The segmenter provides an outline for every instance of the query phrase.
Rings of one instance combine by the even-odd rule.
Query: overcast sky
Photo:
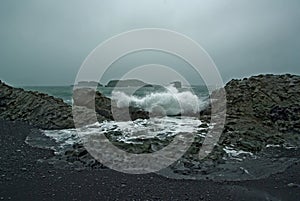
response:
[[[83,61],[86,57],[98,44],[111,37],[122,32],[140,28],[164,28],[179,32],[188,36],[198,42],[210,55],[215,62],[225,82],[233,78],[238,78],[261,73],[283,73],[288,72],[300,75],[300,0],[294,0],[177,0],[26,0],[0,0],[0,79],[15,85],[57,85],[72,84]],[[130,65],[138,56],[133,59],[125,59],[123,64],[118,61],[119,65]],[[196,79],[192,78],[192,82],[197,83]],[[149,59],[145,59],[146,65]]]

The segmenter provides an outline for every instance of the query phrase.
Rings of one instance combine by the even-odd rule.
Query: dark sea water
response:
[[[59,98],[63,99],[65,103],[71,104],[72,102],[72,95],[73,87],[69,86],[24,86],[23,88],[26,90],[33,91],[37,91],[43,93]]]
[[[73,86],[25,86],[23,87],[25,90],[36,91],[50,95],[59,98],[63,99],[65,103],[71,104],[72,102]],[[208,91],[206,87],[207,86],[191,86],[193,87],[177,89],[180,92],[187,91],[191,91],[200,98],[204,100],[208,97]],[[128,94],[130,92],[132,92],[132,88],[128,88],[122,87],[123,88],[103,87],[98,87],[98,90],[103,94],[108,97],[111,97],[114,90],[117,91],[121,91]],[[150,93],[153,93],[159,91],[159,89],[149,87],[147,88],[143,88],[142,90],[138,90],[133,94],[140,97],[142,97]]]

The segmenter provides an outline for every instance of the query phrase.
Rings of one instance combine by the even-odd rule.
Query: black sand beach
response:
[[[55,169],[51,165],[39,162],[39,159],[48,158],[54,154],[50,151],[29,147],[24,141],[26,137],[30,132],[31,127],[19,122],[0,121],[0,139],[1,146],[0,151],[1,155],[0,160],[0,199],[3,200],[213,200],[256,200],[274,200],[295,201],[299,199],[300,195],[300,164],[295,164],[284,172],[273,175],[265,179],[239,182],[223,182],[203,181],[177,180],[165,178],[156,174],[138,175],[130,175],[121,173],[108,169],[91,171],[89,170],[78,171]]]

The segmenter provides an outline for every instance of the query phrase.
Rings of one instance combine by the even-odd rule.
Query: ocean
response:
[[[63,99],[65,103],[72,104],[72,98],[73,86],[23,86],[22,88],[26,90],[35,91],[36,91],[50,95],[59,98]],[[209,97],[208,96],[208,90],[206,86],[192,86],[190,87],[186,87],[180,88],[179,87],[178,92],[191,91],[201,99],[204,100]],[[122,87],[118,88],[110,87],[98,87],[98,90],[104,95],[111,98],[112,96],[112,92],[115,91],[119,91],[123,92],[127,94],[132,91],[132,87]],[[139,97],[142,97],[147,95],[151,93],[155,93],[156,91],[161,90],[156,88],[150,87],[145,87],[143,88],[138,90],[133,94]]]

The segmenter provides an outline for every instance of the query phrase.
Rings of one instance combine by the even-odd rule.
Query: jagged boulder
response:
[[[139,119],[148,119],[149,117],[149,113],[140,108],[130,106],[127,108],[118,108],[116,102],[107,97],[103,96],[101,93],[90,88],[79,88],[74,91],[73,100],[74,98],[74,105],[77,106],[85,107],[91,109],[95,109],[96,113],[104,117],[109,120],[124,121],[134,120]]]

